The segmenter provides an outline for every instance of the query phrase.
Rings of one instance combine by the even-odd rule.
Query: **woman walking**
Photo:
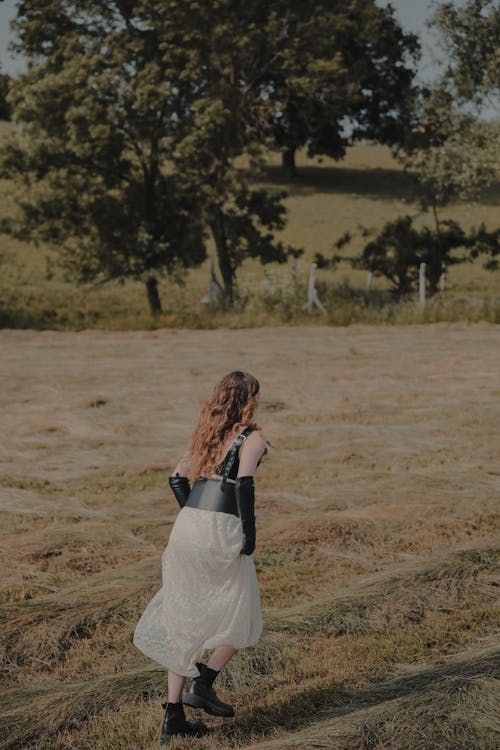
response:
[[[174,524],[163,557],[163,586],[147,607],[137,625],[133,643],[144,653],[168,669],[168,703],[164,705],[165,710],[160,745],[177,735],[202,736],[207,730],[204,724],[187,722],[182,703],[218,716],[234,716],[233,708],[219,699],[212,686],[217,675],[238,650],[257,643],[262,631],[259,591],[253,561],[250,556],[255,548],[254,484],[253,475],[266,449],[266,441],[253,419],[259,403],[259,383],[251,374],[234,370],[220,381],[202,408],[186,454],[168,480],[181,509]],[[204,650],[213,650],[206,665],[199,661]],[[183,697],[186,677],[194,678],[187,692]],[[195,480],[191,490],[190,479]]]

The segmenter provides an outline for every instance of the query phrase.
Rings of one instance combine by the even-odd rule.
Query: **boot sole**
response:
[[[227,718],[234,717],[234,710],[228,710],[222,709],[206,700],[196,695],[188,695],[183,700],[184,705],[187,705],[194,708],[202,708],[205,712],[215,716],[223,717]]]
[[[186,738],[200,738],[208,735],[211,731],[211,729],[200,722],[197,722],[191,726],[193,731],[182,731],[162,734],[160,738],[160,745],[162,746],[179,737]]]

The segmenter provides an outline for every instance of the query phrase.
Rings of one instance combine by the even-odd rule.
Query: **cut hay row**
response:
[[[469,608],[472,601],[490,600],[497,591],[488,577],[498,569],[496,550],[468,550],[457,555],[450,561],[440,561],[406,576],[388,576],[365,583],[358,598],[347,599],[345,595],[313,606],[300,617],[295,610],[272,622],[272,613],[266,613],[271,624],[257,649],[245,650],[224,675],[220,687],[246,691],[250,686],[258,686],[260,691],[272,689],[276,674],[287,672],[287,663],[304,635],[327,635],[350,621],[350,632],[356,634],[378,631],[386,632],[390,625],[416,624],[417,619],[412,609],[415,595],[420,602],[427,596],[429,609],[458,608]],[[99,677],[83,682],[60,682],[48,686],[11,690],[5,694],[0,710],[4,719],[3,728],[14,744],[6,744],[6,748],[23,747],[20,743],[28,741],[24,734],[28,731],[22,719],[17,729],[17,719],[28,704],[34,721],[30,724],[36,737],[40,733],[50,736],[61,727],[68,731],[86,718],[120,703],[151,693],[150,682],[153,675],[154,691],[161,691],[165,686],[165,672],[161,669],[134,667],[111,677]],[[55,633],[68,635],[75,626],[75,616],[79,613],[81,623],[92,617],[94,624],[112,616],[130,619],[130,601],[136,601],[136,594],[128,588],[125,595],[103,580],[92,603],[94,609],[79,607],[75,601],[72,610],[40,608],[40,601],[35,608],[41,629],[38,635],[33,623],[18,635],[18,644],[13,643],[7,655],[11,659],[15,644],[22,651],[31,648],[35,655],[43,653],[44,640]],[[379,701],[389,701],[396,687],[398,695],[417,688],[407,675],[399,681],[370,687],[368,692]],[[498,655],[487,652],[467,666],[460,664],[458,675],[474,676],[480,667],[489,675],[492,665],[498,669]],[[331,687],[322,688],[317,676],[310,685],[312,706],[316,707],[332,695]],[[273,723],[280,725],[284,708],[277,707],[278,715],[257,719],[264,731],[269,731]],[[444,672],[434,667],[430,673],[434,679],[454,676],[453,667],[447,666]],[[399,619],[397,623],[387,616],[386,608],[395,608],[397,602]],[[303,686],[296,692],[307,703],[308,690]],[[335,685],[335,696],[343,693]],[[481,583],[481,575],[485,576],[486,583]]]
[[[97,627],[111,621],[127,622],[137,617],[147,597],[147,593],[154,585],[156,576],[150,575],[151,563],[147,559],[133,566],[120,567],[113,578],[109,571],[95,576],[95,580],[83,579],[62,590],[30,600],[3,604],[0,610],[0,631],[4,663],[9,664],[13,662],[21,663],[30,658],[51,662],[53,667],[63,656],[73,639],[92,634]]]
[[[450,559],[434,561],[430,566],[419,565],[402,574],[387,573],[359,582],[348,591],[306,606],[299,606],[286,610],[271,610],[267,612],[267,625],[272,630],[300,634],[322,633],[326,635],[358,634],[372,632],[386,632],[407,622],[420,622],[432,611],[451,611],[485,602],[498,601],[500,570],[500,550],[496,549],[468,550],[457,553]]]
[[[332,750],[371,750],[387,748],[394,750],[426,750],[438,748],[442,750],[497,750],[500,729],[500,650],[488,649],[482,654],[446,665],[439,665],[407,677],[372,685],[351,696],[351,700],[339,707],[316,714],[306,728],[278,738],[247,745],[244,750],[285,750],[295,748],[306,750],[321,748]]]
[[[0,612],[0,624],[3,633],[22,627],[26,628],[42,620],[55,619],[71,610],[83,611],[87,607],[89,612],[101,613],[101,608],[112,611],[119,603],[135,599],[138,595],[151,587],[158,578],[158,574],[151,575],[151,559],[145,559],[128,566],[121,565],[117,571],[107,570],[83,581],[74,581],[64,589],[32,599],[4,604]]]
[[[95,718],[100,712],[118,707],[128,702],[165,696],[167,675],[162,667],[146,666],[142,661],[115,674],[84,681],[61,683],[10,690],[5,692],[0,699],[0,750],[11,750],[25,747],[29,743],[52,736],[61,730],[68,731],[77,728],[90,718]],[[259,682],[262,686],[263,676],[284,665],[289,645],[285,640],[271,637],[264,640],[255,648],[241,654],[235,666],[225,674],[221,687],[235,687]]]
[[[161,667],[145,666],[142,662],[116,674],[92,680],[12,690],[3,694],[0,700],[0,749],[23,748],[36,739],[56,734],[62,727],[69,729],[77,727],[83,722],[107,708],[115,707],[125,702],[160,695],[165,687],[165,672]]]
[[[265,609],[266,630],[271,633],[342,635],[391,631],[407,622],[420,622],[432,612],[443,612],[469,608],[484,603],[491,604],[498,596],[498,588],[494,579],[499,573],[499,550],[464,550],[450,559],[435,561],[430,565],[414,567],[401,574],[386,574],[359,582],[348,590],[313,603],[285,610]],[[60,659],[74,637],[89,635],[99,626],[113,619],[128,623],[138,615],[144,602],[156,579],[156,575],[151,575],[151,561],[146,559],[140,564],[121,569],[114,579],[107,574],[99,574],[82,584],[31,600],[5,604],[0,611],[0,629],[4,651],[9,661],[23,662],[26,658],[35,657],[43,660]]]
[[[426,555],[445,544],[449,546],[451,542],[458,547],[461,540],[468,540],[477,535],[484,539],[490,532],[497,533],[499,517],[485,508],[475,517],[449,517],[446,521],[422,519],[360,519],[350,515],[332,519],[325,518],[324,514],[311,522],[306,515],[301,523],[292,528],[285,525],[279,537],[279,543],[299,552],[310,549],[311,545],[324,552],[351,553],[368,561],[378,561],[382,559],[401,560],[403,555],[410,554]]]
[[[498,728],[498,679],[500,672],[500,649],[489,646],[453,662],[424,669],[388,681],[373,683],[351,692],[336,690],[335,707],[325,705],[321,713],[314,716],[315,722],[288,737],[257,744],[255,749],[329,747],[341,750],[369,750],[377,745],[369,744],[376,731],[389,739],[392,732],[407,738],[409,732],[427,730],[422,735],[422,744],[413,746],[425,750],[442,744],[432,745],[431,741],[447,734],[456,739],[457,723],[450,718],[448,725],[442,725],[443,717],[454,717],[463,697],[468,698],[470,689],[478,687],[479,692],[471,694],[476,702],[460,730],[474,740],[476,729],[481,731],[478,737],[487,739],[481,744],[456,744],[442,745],[451,750],[469,747],[475,750],[493,750],[494,745],[485,743]],[[84,681],[10,691],[0,699],[0,750],[17,750],[28,747],[32,742],[45,740],[61,731],[77,730],[89,719],[94,719],[102,712],[142,699],[158,698],[165,691],[165,673],[163,669],[135,664],[115,675]],[[283,708],[256,710],[235,728],[241,736],[270,731],[280,723],[275,711],[282,713]],[[297,686],[292,705],[286,700],[292,723],[303,723],[308,714],[310,687]],[[433,705],[433,721],[425,725],[425,711]],[[366,736],[366,743],[358,745],[351,744],[363,731]],[[334,692],[329,685],[324,692],[326,701]],[[406,750],[404,743],[400,741],[389,746]],[[269,652],[268,657],[273,660],[276,654]]]

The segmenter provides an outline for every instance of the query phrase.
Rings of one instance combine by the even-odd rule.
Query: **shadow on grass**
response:
[[[280,166],[269,166],[266,170],[266,176],[258,180],[265,184],[274,185],[284,188],[292,196],[319,194],[333,194],[368,198],[372,200],[397,200],[412,203],[418,201],[418,193],[415,175],[411,172],[405,172],[400,169],[391,169],[381,168],[365,169],[342,167],[306,166],[298,168],[297,175],[293,178],[287,177]],[[498,205],[500,201],[500,181],[485,189],[475,200],[486,205]]]
[[[64,310],[59,311],[53,308],[38,309],[36,306],[32,309],[5,309],[0,306],[0,329],[39,330],[80,330],[83,326],[78,326],[75,321],[68,316]]]
[[[411,175],[400,170],[379,168],[371,169],[359,169],[343,167],[332,167],[310,166],[300,168],[295,178],[287,178],[280,167],[270,166],[267,170],[267,176],[263,182],[286,188],[290,195],[304,195],[316,193],[343,194],[351,196],[367,197],[374,200],[385,200],[389,199],[400,200],[404,198],[409,201],[413,201],[416,197],[415,180]]]
[[[491,649],[478,655],[470,655],[465,659],[453,663],[434,665],[411,674],[384,681],[372,683],[358,690],[348,690],[342,685],[330,684],[324,687],[316,686],[297,691],[292,694],[287,693],[282,703],[276,706],[254,710],[232,726],[224,727],[226,736],[262,733],[262,743],[268,733],[279,731],[294,732],[317,722],[342,717],[377,706],[381,707],[387,702],[410,696],[415,699],[421,694],[430,689],[451,687],[459,681],[468,681],[480,678],[497,677],[500,671],[500,649]]]

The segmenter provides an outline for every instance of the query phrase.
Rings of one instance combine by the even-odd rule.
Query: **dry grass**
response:
[[[0,750],[151,750],[157,746],[166,673],[138,654],[130,642],[136,620],[160,582],[161,555],[177,510],[165,478],[186,441],[200,403],[209,387],[223,372],[238,367],[255,372],[262,380],[263,398],[259,418],[273,447],[258,473],[258,547],[255,557],[264,607],[265,629],[260,645],[239,654],[218,681],[223,696],[235,702],[238,716],[230,723],[211,718],[212,735],[196,743],[200,750],[228,750],[235,747],[358,750],[408,750],[408,736],[417,750],[492,750],[496,745],[498,654],[493,645],[499,631],[498,473],[500,340],[497,328],[489,325],[444,324],[423,326],[192,331],[47,333],[4,331],[0,333],[4,440],[0,463],[0,623],[1,644]],[[185,750],[194,744],[178,739],[171,748]]]
[[[333,636],[395,631],[409,622],[421,622],[439,612],[454,613],[466,604],[468,608],[485,603],[500,603],[498,588],[500,581],[500,548],[495,550],[468,550],[453,557],[437,561],[430,567],[420,567],[418,571],[379,576],[366,582],[356,576],[354,592],[347,592],[313,604],[306,607],[302,604],[292,609],[270,613],[268,619],[271,629],[309,636],[319,634]]]
[[[316,714],[306,728],[278,739],[256,743],[248,746],[255,750],[326,748],[330,750],[380,750],[409,747],[409,741],[413,750],[472,748],[476,750],[492,750],[497,747],[497,736],[500,731],[499,712],[500,706],[498,673],[500,666],[500,652],[490,648],[470,661],[461,660],[375,685],[367,691],[345,697],[344,705]]]

